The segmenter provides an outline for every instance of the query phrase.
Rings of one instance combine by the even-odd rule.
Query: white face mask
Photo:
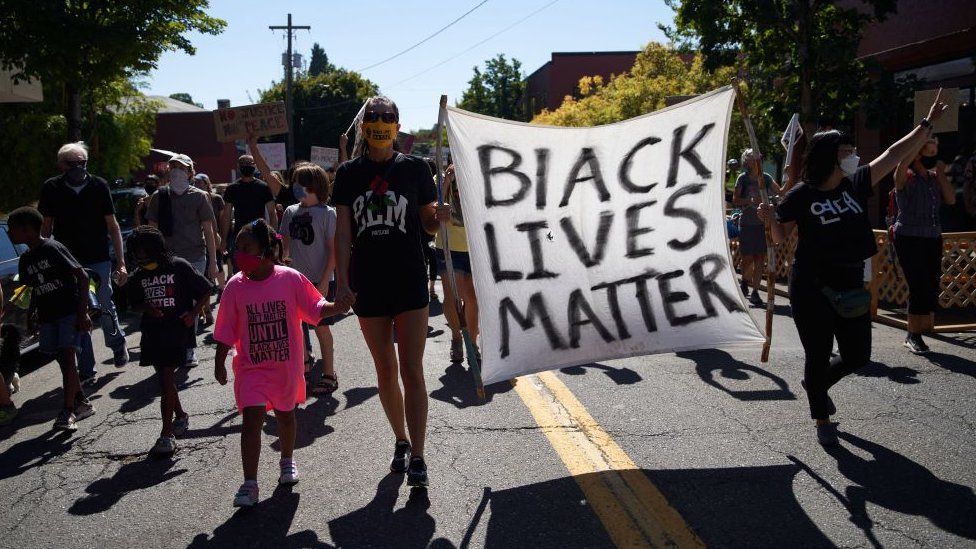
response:
[[[310,207],[319,204],[318,196],[314,193],[309,192],[301,185],[295,183],[292,187],[294,196],[303,206]]]
[[[170,187],[173,192],[180,195],[184,194],[189,189],[189,179],[188,172],[181,168],[174,168],[170,170],[169,175]]]
[[[854,175],[859,165],[860,159],[856,154],[851,154],[850,156],[843,158],[840,162],[840,167],[842,171],[846,177],[850,177]]]

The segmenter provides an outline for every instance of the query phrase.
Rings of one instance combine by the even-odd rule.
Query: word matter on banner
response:
[[[615,358],[705,348],[761,345],[765,339],[736,286],[724,223],[722,173],[734,91],[725,87],[681,104],[628,121],[591,128],[555,128],[504,121],[449,108],[447,122],[469,243],[481,324],[484,383],[490,383],[533,372]]]

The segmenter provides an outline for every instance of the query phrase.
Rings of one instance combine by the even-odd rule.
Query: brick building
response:
[[[523,100],[524,110],[530,118],[544,109],[554,110],[561,105],[565,96],[573,96],[577,94],[579,80],[585,76],[601,76],[607,81],[613,74],[621,74],[631,69],[639,51],[612,51],[608,52],[553,52],[550,60],[526,78],[526,88]]]

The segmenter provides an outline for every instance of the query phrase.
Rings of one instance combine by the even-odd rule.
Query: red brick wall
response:
[[[633,65],[638,52],[554,52],[550,61],[527,78],[526,95],[526,105],[534,108],[533,115],[544,107],[553,110],[560,106],[567,95],[573,96],[577,92],[579,80],[585,76],[602,76],[606,81],[614,74],[621,74],[629,70]]]
[[[237,150],[234,143],[222,143],[217,141],[212,111],[184,113],[161,113],[156,116],[156,129],[152,147],[189,155],[193,161],[197,172],[208,173],[213,184],[229,182],[231,170],[236,168]],[[146,163],[150,171],[155,163],[167,160],[161,155],[152,152]]]

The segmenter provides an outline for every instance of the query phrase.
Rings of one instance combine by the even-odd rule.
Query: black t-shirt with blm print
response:
[[[19,281],[32,289],[31,298],[32,306],[36,308],[39,321],[43,323],[52,322],[78,312],[79,305],[78,286],[74,273],[82,267],[63,244],[53,239],[43,239],[39,245],[25,252],[19,259]]]
[[[211,283],[185,260],[174,256],[171,260],[158,263],[157,268],[152,270],[141,267],[130,276],[127,285],[130,303],[154,308],[163,313],[163,317],[154,317],[144,312],[140,327],[144,332],[147,327],[178,319],[183,313],[192,310],[197,300],[211,289]]]
[[[428,165],[422,159],[395,152],[391,160],[381,163],[373,162],[363,155],[345,163],[337,170],[332,198],[333,205],[349,207],[351,211],[353,248],[350,270],[350,281],[354,289],[372,288],[388,284],[391,276],[402,277],[425,288],[426,274],[424,250],[424,232],[419,215],[420,208],[436,201],[436,191]]]
[[[873,194],[870,166],[865,164],[859,168],[852,177],[843,179],[836,188],[826,191],[804,183],[799,184],[788,192],[776,209],[776,219],[780,222],[797,222],[798,240],[793,266],[796,273],[822,276],[835,268],[853,266],[874,255],[877,249],[868,215],[867,199]]]

